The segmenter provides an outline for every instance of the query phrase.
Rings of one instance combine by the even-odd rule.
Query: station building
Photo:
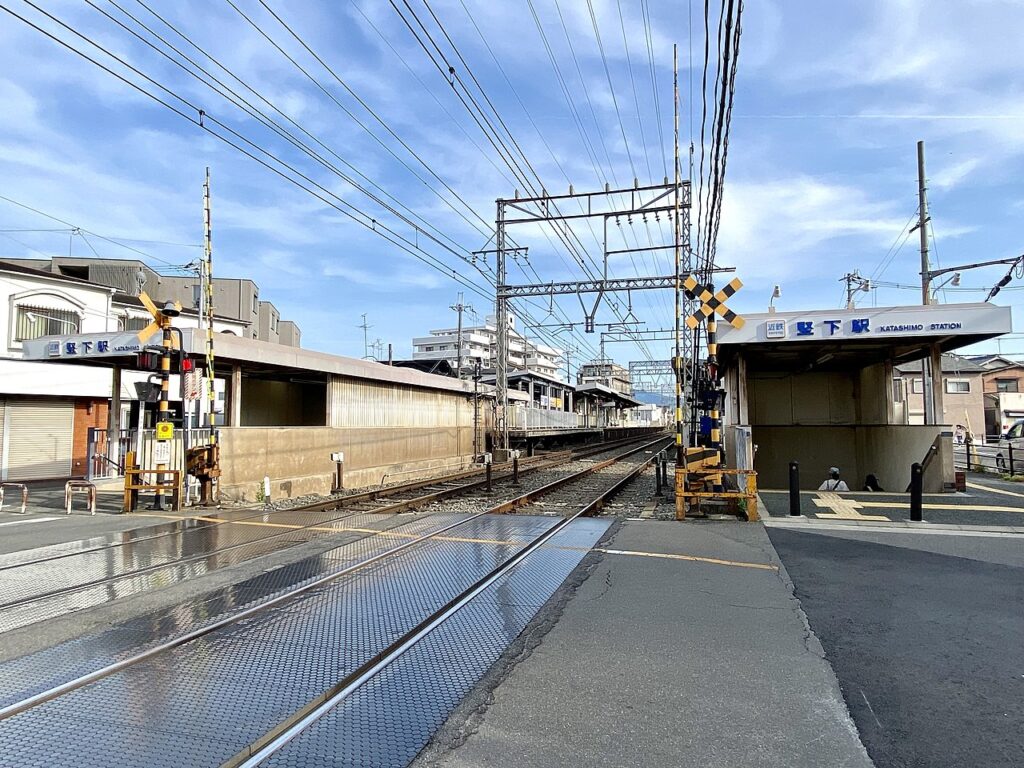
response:
[[[860,488],[867,474],[875,474],[884,489],[900,492],[908,488],[911,464],[922,463],[926,491],[952,490],[954,480],[952,450],[954,425],[945,410],[942,376],[925,377],[926,423],[909,423],[898,407],[903,400],[896,388],[896,368],[927,360],[929,370],[940,371],[942,353],[1011,332],[1011,308],[980,303],[936,306],[914,306],[777,313],[748,315],[742,329],[720,325],[719,356],[726,397],[723,419],[727,458],[738,467],[757,469],[759,487],[786,488],[790,461],[799,461],[801,488],[814,489],[826,478],[830,466],[838,466],[851,489]]]

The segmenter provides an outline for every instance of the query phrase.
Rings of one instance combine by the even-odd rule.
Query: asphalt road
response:
[[[923,519],[928,522],[943,524],[997,526],[1024,526],[1024,483],[1009,482],[990,476],[973,474],[968,476],[967,493],[924,494],[923,499]],[[804,490],[801,494],[801,512],[804,516],[819,519],[835,516],[848,519],[866,517],[892,521],[909,521],[909,494],[857,492],[834,494],[826,494]],[[761,492],[761,498],[769,515],[783,518],[789,514],[789,492],[766,490]],[[837,495],[843,503],[836,506],[834,499]]]
[[[943,535],[901,531],[883,534],[769,528],[769,535],[795,586],[795,592],[839,679],[843,695],[870,755],[879,768],[1011,767],[1024,765],[1024,538]]]

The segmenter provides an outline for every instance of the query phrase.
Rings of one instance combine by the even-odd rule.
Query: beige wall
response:
[[[805,490],[815,489],[827,478],[829,466],[839,466],[844,479],[852,490],[860,490],[867,473],[875,474],[886,491],[903,492],[909,483],[910,464],[924,460],[931,445],[941,432],[948,432],[949,427],[941,426],[886,425],[848,426],[821,425],[817,426],[753,426],[753,442],[759,447],[755,460],[759,486],[766,488],[788,488],[788,466],[790,461],[799,461],[801,486]],[[925,492],[940,492],[943,482],[952,482],[952,449],[946,450],[932,462],[936,469],[925,476]]]
[[[887,401],[885,366],[879,365],[855,372],[811,372],[798,374],[763,372],[748,375],[747,381],[750,424],[767,425],[816,424],[846,425],[856,423],[886,423]]]
[[[954,425],[961,424],[969,427],[978,436],[983,435],[985,430],[983,380],[981,373],[963,374],[943,373],[943,403],[944,409],[943,422]],[[903,374],[904,393],[909,416],[908,420],[910,424],[923,424],[924,394],[913,392],[912,380],[922,380],[920,372]],[[970,384],[970,392],[962,394],[951,393],[945,389],[945,381],[950,380],[967,380]]]
[[[346,489],[388,482],[412,479],[442,469],[468,467],[473,453],[473,400],[461,394],[335,377],[328,386],[329,427],[242,427],[222,429],[222,494],[229,500],[254,501],[257,489],[265,474],[272,478],[272,498],[288,498],[313,493],[330,493],[336,468],[329,455],[340,450],[345,454],[344,474]],[[490,421],[490,400],[480,400],[480,435],[482,451],[483,436]]]

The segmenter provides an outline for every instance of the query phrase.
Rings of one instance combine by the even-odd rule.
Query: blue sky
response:
[[[917,206],[916,140],[925,139],[937,263],[944,265],[1014,256],[1024,251],[1019,229],[1024,202],[1024,74],[1019,65],[1024,3],[1014,0],[881,0],[857,3],[758,0],[746,3],[718,256],[719,265],[734,265],[747,286],[730,302],[738,311],[764,311],[774,283],[782,285],[781,309],[837,307],[842,303],[841,275],[850,270],[902,285],[918,282],[917,237],[904,231]],[[411,256],[19,21],[6,15],[0,27],[0,179],[0,193],[103,235],[169,243],[199,244],[202,236],[201,188],[206,165],[213,173],[215,274],[256,279],[263,297],[300,324],[306,348],[362,356],[361,314],[367,313],[371,338],[393,343],[398,356],[408,356],[411,336],[455,323],[449,307],[460,290],[483,317],[489,301]],[[451,251],[431,242],[83,2],[40,0],[36,3],[215,118],[409,239],[483,289],[484,277],[457,255],[485,246],[497,198],[511,195],[517,184],[388,1],[267,2],[430,169],[421,164],[254,0],[233,1],[315,78],[315,85],[224,1],[147,4],[327,147],[320,150],[335,167],[348,162],[442,235]],[[550,191],[593,189],[606,179],[660,181],[671,161],[671,44],[680,43],[683,144],[690,142],[692,82],[694,131],[699,131],[703,3],[693,2],[692,71],[688,2],[592,0],[614,91],[610,89],[586,0],[538,0],[528,1],[433,0],[430,5]],[[544,280],[578,279],[581,273],[539,230],[525,228],[515,236],[530,248],[530,264]],[[67,255],[70,238],[61,232],[5,232],[4,256]],[[669,327],[670,294],[620,296],[619,315],[632,310],[650,328]],[[237,89],[242,89],[133,0],[116,2]],[[946,291],[942,301],[978,301],[1006,269],[996,267],[964,274],[962,285],[982,292]],[[194,260],[196,248],[132,241],[158,267]],[[61,226],[0,200],[0,230]],[[612,274],[671,272],[665,256],[613,261]],[[552,319],[546,299],[529,309],[537,322],[583,319],[578,300],[568,296]],[[5,5],[84,49],[88,46],[20,0]],[[861,302],[916,303],[920,293],[882,287]],[[641,242],[665,222],[622,222],[627,243]],[[579,331],[561,333],[589,357],[599,338]],[[632,345],[616,344],[607,351],[623,362],[645,356]],[[567,86],[564,93],[538,31],[538,20]],[[92,240],[100,255],[125,257],[132,252]],[[649,9],[656,106],[643,15]],[[94,0],[95,6],[134,26],[109,0]],[[1024,337],[1003,341],[1003,351],[1024,353]],[[576,233],[596,256],[596,239],[580,225]],[[72,253],[90,256],[89,243],[70,237]],[[648,345],[656,359],[670,356],[668,343]],[[997,302],[1018,304],[1019,291],[1003,290]],[[435,33],[423,0],[409,0]],[[534,281],[515,267],[513,281]],[[616,319],[605,306],[597,322]]]

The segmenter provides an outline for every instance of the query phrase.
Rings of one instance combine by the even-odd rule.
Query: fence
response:
[[[575,429],[584,426],[583,417],[577,413],[537,408],[527,408],[520,406],[511,406],[509,410],[508,425],[511,430]]]
[[[117,437],[117,446],[109,445],[107,429],[90,428],[88,435],[87,460],[87,480],[92,480],[122,477],[124,473],[124,458],[129,451],[135,451],[137,464],[144,468],[155,467],[156,463],[153,456],[154,446],[156,442],[155,430],[147,429],[141,431],[130,429],[120,430]],[[171,441],[171,461],[167,469],[180,471],[184,475],[185,467],[185,448],[208,444],[210,440],[210,428],[175,430],[174,437]],[[117,450],[111,451],[111,446]]]
[[[1024,474],[1024,446],[1014,446],[1012,442],[998,438],[986,438],[985,443],[979,442],[968,444],[954,445],[954,468],[972,471],[984,471],[1002,474]]]

